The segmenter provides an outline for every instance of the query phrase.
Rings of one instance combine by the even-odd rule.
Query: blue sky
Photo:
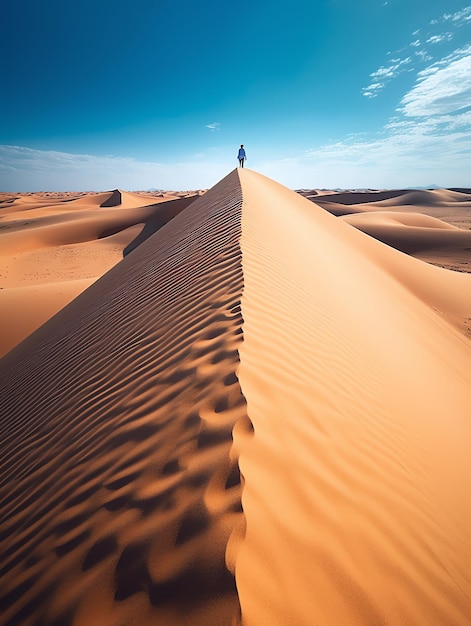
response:
[[[448,0],[323,0],[278,0],[223,3],[211,0],[201,3],[173,0],[85,0],[73,4],[59,0],[15,0],[2,8],[0,128],[0,191],[140,189],[190,189],[210,187],[236,166],[237,147],[244,142],[248,157],[248,166],[292,188],[393,188],[436,184],[440,186],[471,186],[471,3]]]

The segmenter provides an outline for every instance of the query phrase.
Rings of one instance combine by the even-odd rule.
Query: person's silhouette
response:
[[[246,159],[246,153],[244,147],[244,145],[242,144],[239,149],[238,154],[239,166],[243,168],[244,166],[244,162]]]

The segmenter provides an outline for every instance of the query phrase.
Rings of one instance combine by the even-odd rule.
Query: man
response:
[[[241,145],[239,150],[238,153],[239,166],[243,168],[244,166],[244,161],[245,161],[247,157],[245,152],[244,145]]]

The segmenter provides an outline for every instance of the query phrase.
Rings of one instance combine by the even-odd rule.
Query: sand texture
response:
[[[77,297],[0,360],[1,571],[2,620],[7,626],[170,625],[260,626],[471,625],[471,503],[468,495],[471,485],[471,275],[430,265],[386,244],[321,207],[321,193],[307,199],[248,169],[233,171],[207,193],[183,207]],[[443,234],[460,230],[440,217],[403,209],[395,196],[397,212],[381,207],[351,213],[386,228],[438,230]]]
[[[231,450],[234,424],[247,431],[246,407],[236,376],[242,319],[240,309],[242,274],[239,248],[241,189],[234,174],[194,204],[194,209],[178,215],[1,361],[1,461],[3,517],[0,529],[2,537],[2,604],[4,624],[64,625],[69,624],[230,624],[238,621],[239,605],[230,564],[226,564],[226,546],[231,533],[237,532],[242,522],[240,474]]]

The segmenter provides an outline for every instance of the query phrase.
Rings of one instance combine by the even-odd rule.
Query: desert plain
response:
[[[290,190],[250,169],[234,170],[211,189],[194,191],[0,194],[0,538],[0,621],[7,626],[125,626],[158,624],[165,626],[357,626],[372,625],[463,626],[471,624],[471,454],[471,189],[348,191]]]

